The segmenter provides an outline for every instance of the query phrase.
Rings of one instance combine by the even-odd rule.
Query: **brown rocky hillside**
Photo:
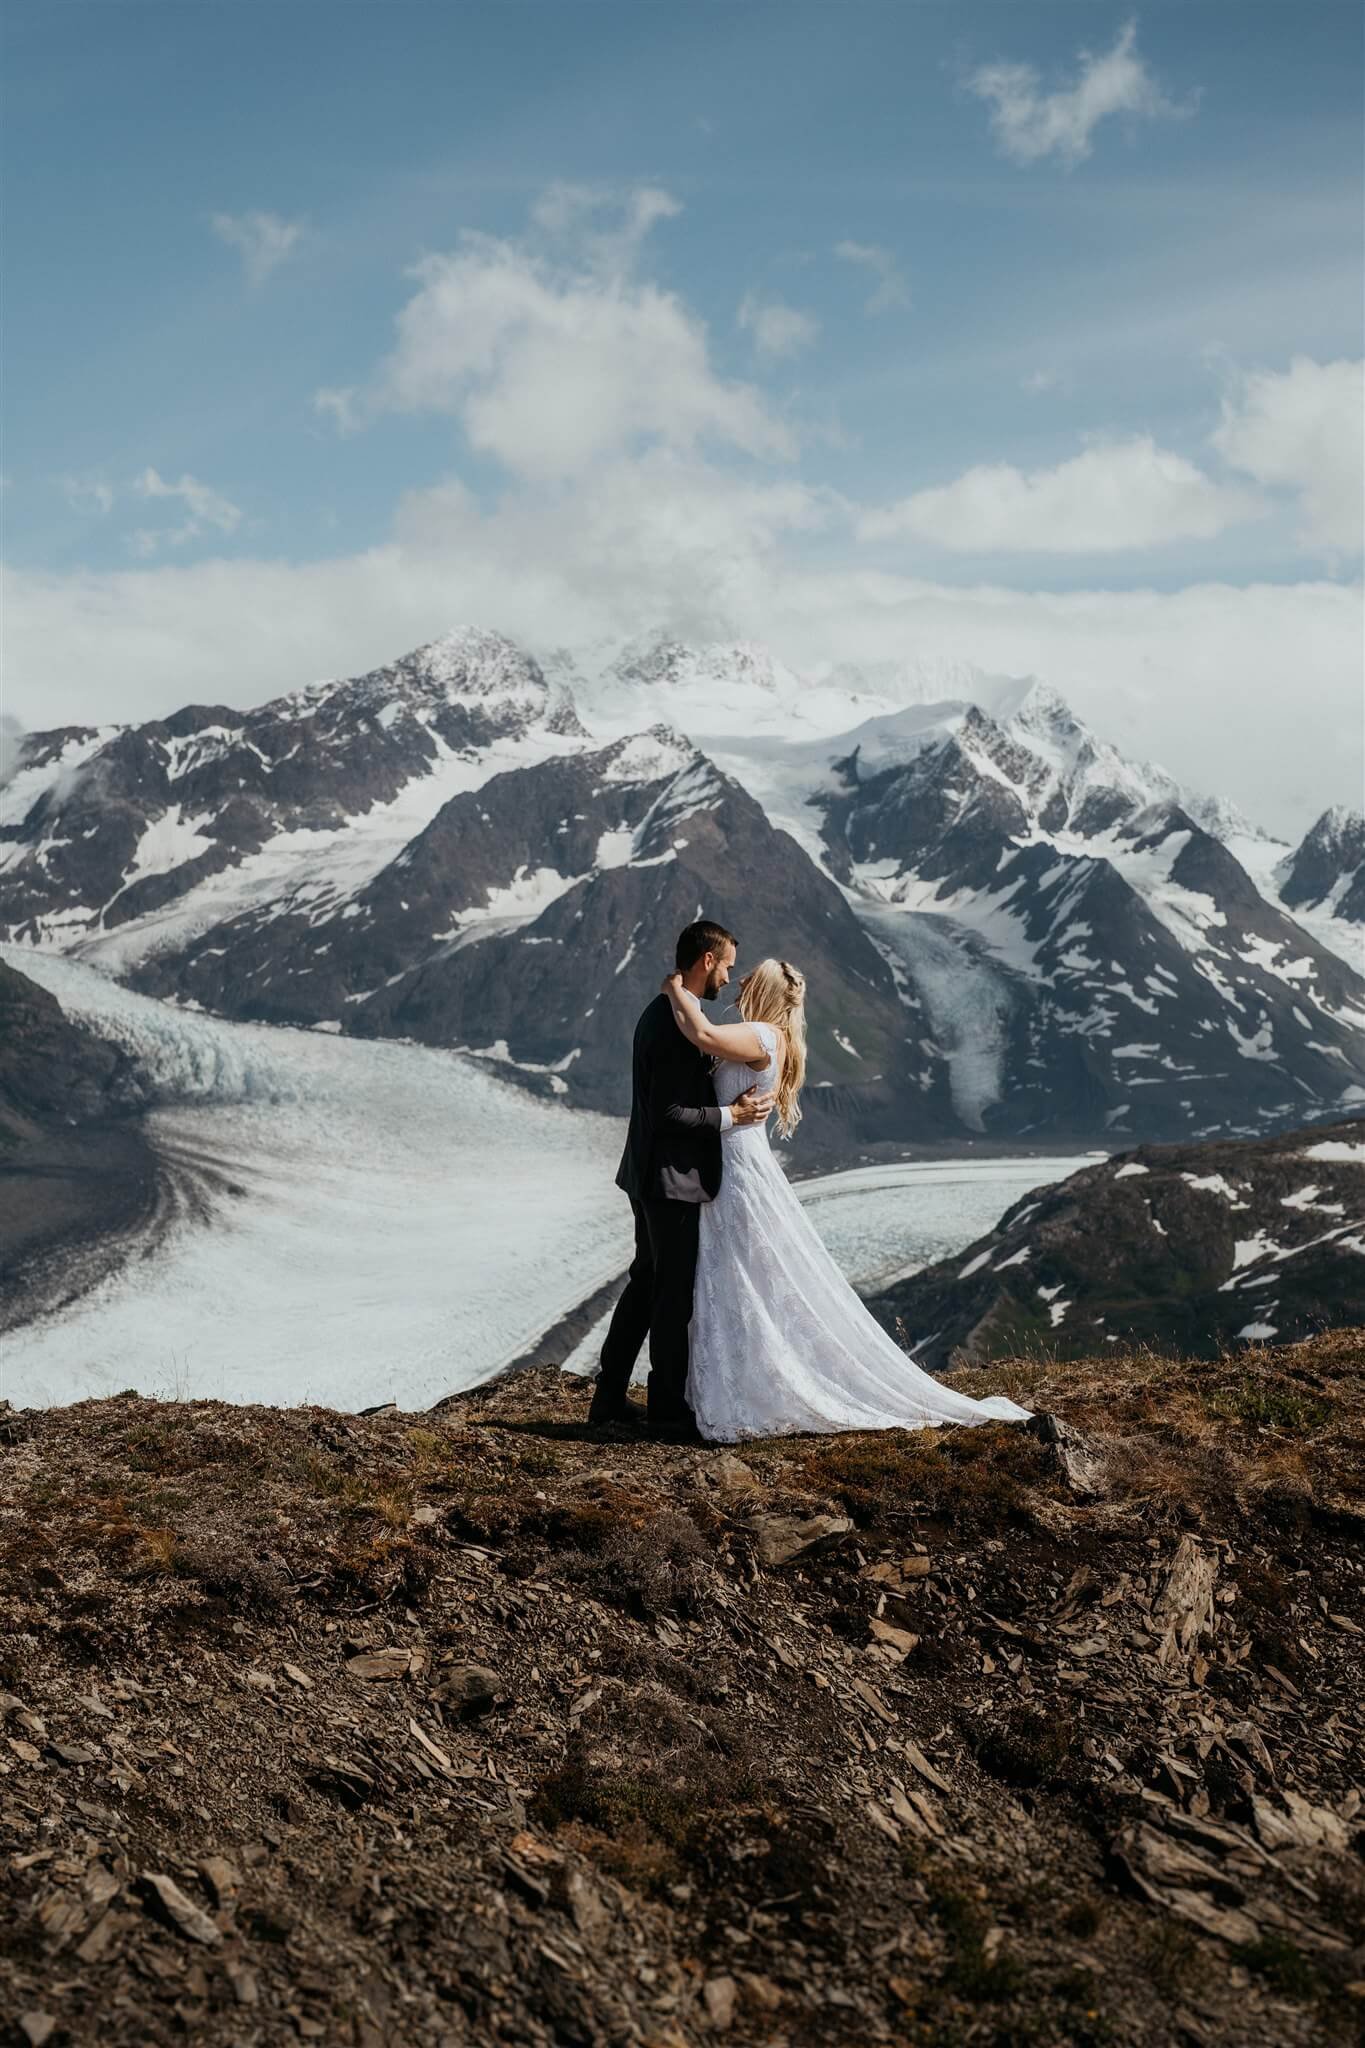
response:
[[[153,1403],[130,1396],[44,1413],[0,1409],[0,2041],[133,2048],[162,2044],[512,2044],[512,2048],[838,2048],[983,2043],[1090,2048],[1280,2048],[1357,2038],[1365,1998],[1361,1737],[1365,1706],[1361,1472],[1365,1330],[1236,1359],[1179,1363],[1136,1352],[993,1372],[1045,1419],[1025,1427],[793,1439],[728,1450],[606,1445],[585,1430],[586,1388],[554,1371],[520,1374],[426,1416]]]
[[[1215,1357],[1239,1344],[1288,1343],[1333,1328],[1365,1323],[1365,1118],[1355,1116],[1255,1139],[1221,1138],[1171,1145],[1149,1145],[1111,1157],[1022,1197],[974,1245],[894,1283],[868,1304],[928,1370],[1028,1355],[1078,1358],[1115,1345],[1151,1347],[1177,1357]]]

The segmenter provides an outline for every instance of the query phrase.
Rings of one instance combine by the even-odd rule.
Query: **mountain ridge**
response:
[[[379,669],[311,684],[245,713],[198,705],[141,726],[26,735],[0,802],[0,934],[69,951],[146,990],[238,1014],[487,1050],[522,1084],[602,1108],[622,1108],[622,1018],[653,991],[636,962],[668,948],[653,935],[702,911],[727,916],[746,944],[805,955],[813,1002],[812,1091],[826,1129],[837,1108],[848,1144],[911,1130],[1157,1137],[1232,1127],[1249,1133],[1346,1108],[1365,1085],[1365,983],[1266,881],[1279,849],[1218,798],[1189,795],[1163,769],[1125,759],[1038,678],[981,678],[993,709],[962,700],[889,706],[847,663],[812,684],[755,642],[690,644],[660,633],[580,657],[558,649],[541,660],[499,633],[457,627]],[[572,1020],[549,963],[586,942],[603,956],[586,1011]],[[1283,886],[1311,891],[1323,862],[1351,851],[1350,822],[1318,823]],[[634,845],[646,811],[679,776],[671,802],[689,858],[662,840]]]
[[[1257,1139],[1139,1147],[1083,1169],[1014,1203],[983,1239],[876,1294],[868,1305],[928,1369],[984,1364],[1004,1356],[1079,1357],[1106,1345],[1143,1345],[1168,1354],[1213,1358],[1242,1345],[1297,1340],[1365,1317],[1365,1118]]]

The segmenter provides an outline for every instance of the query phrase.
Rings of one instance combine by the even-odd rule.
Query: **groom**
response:
[[[601,1366],[588,1418],[593,1426],[634,1429],[639,1413],[626,1394],[638,1352],[649,1335],[648,1424],[649,1436],[668,1443],[700,1441],[686,1394],[700,1205],[715,1199],[722,1177],[722,1130],[764,1121],[775,1099],[750,1088],[731,1107],[717,1107],[709,1062],[678,1030],[668,998],[660,993],[644,1010],[634,1031],[631,1120],[616,1183],[631,1200],[635,1226],[635,1254],[601,1354]],[[675,964],[686,989],[699,999],[712,1000],[727,984],[737,955],[734,936],[713,921],[702,919],[686,927],[676,943]]]

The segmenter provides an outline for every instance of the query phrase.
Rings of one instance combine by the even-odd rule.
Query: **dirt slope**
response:
[[[1365,1681],[1361,1484],[1363,1331],[1235,1361],[1179,1364],[1138,1354],[997,1371],[996,1380],[1061,1422],[690,1450],[594,1443],[584,1428],[585,1388],[551,1370],[519,1375],[429,1418],[112,1400],[44,1414],[0,1410],[0,2040],[21,2044],[512,2044],[540,2048],[1012,2043],[1272,2048],[1355,2038],[1365,1990],[1360,1744]]]

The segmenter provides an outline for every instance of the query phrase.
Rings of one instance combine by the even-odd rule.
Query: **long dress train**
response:
[[[815,1231],[770,1146],[766,1125],[750,1125],[725,1132],[723,1179],[718,1197],[700,1210],[700,1241],[691,1329],[688,1398],[703,1437],[726,1442],[756,1436],[1028,1419],[1029,1411],[1000,1395],[977,1400],[945,1387],[905,1354],[863,1305]],[[777,1038],[771,1025],[754,1026],[770,1056],[761,1075],[739,1062],[721,1062],[714,1075],[717,1103],[729,1104],[751,1085],[775,1088]]]

